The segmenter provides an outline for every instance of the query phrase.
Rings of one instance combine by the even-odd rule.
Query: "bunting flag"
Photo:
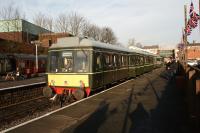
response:
[[[190,18],[196,21],[198,21],[200,18],[200,16],[194,11],[193,11],[190,16]]]
[[[189,12],[190,18],[192,13],[193,13],[194,9],[193,3],[192,1],[190,5],[190,10]]]
[[[185,30],[185,35],[187,35],[187,36],[191,34],[192,29],[190,25],[188,23],[187,26]]]
[[[200,18],[199,14],[198,14],[194,11],[194,7],[193,2],[191,2],[190,7],[189,15],[190,17],[188,21],[187,26],[185,30],[185,33],[187,36],[191,34],[192,29],[196,28],[198,25],[198,21]]]
[[[198,22],[195,20],[190,18],[188,21],[188,25],[190,25],[190,27],[194,29],[195,28],[198,26]]]

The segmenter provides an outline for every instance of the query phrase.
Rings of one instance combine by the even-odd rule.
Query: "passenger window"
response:
[[[116,56],[115,54],[113,57],[113,64],[115,68],[117,65]]]
[[[143,65],[143,57],[141,55],[140,60],[140,64]]]
[[[95,66],[94,67],[95,71],[99,71],[102,70],[102,66],[103,68],[102,64],[101,55],[98,53],[96,53],[94,61],[95,62]]]
[[[52,52],[51,54],[50,52],[49,59],[50,63],[49,64],[49,71],[52,72],[58,72],[58,70],[59,66],[58,68],[59,60],[59,53],[57,52]]]
[[[121,57],[122,59],[121,55],[118,55],[118,65],[120,68],[122,64],[121,61],[122,63]]]
[[[107,54],[103,57],[105,57],[105,61],[106,69],[112,69],[113,63],[112,59],[112,55],[111,54]]]

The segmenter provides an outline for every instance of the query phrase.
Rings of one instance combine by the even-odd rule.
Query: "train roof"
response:
[[[86,38],[72,37],[65,37],[63,38],[59,38],[57,43],[52,45],[49,49],[51,50],[55,49],[66,48],[74,48],[93,47],[106,49],[119,51],[124,52],[136,53],[141,54],[154,56],[156,56],[146,51],[140,50],[129,49],[124,47],[121,47],[117,45],[113,45],[104,43],[97,41],[91,40]]]

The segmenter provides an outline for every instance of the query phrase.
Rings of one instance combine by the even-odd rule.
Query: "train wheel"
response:
[[[84,98],[85,96],[85,91],[81,89],[78,89],[76,90],[72,93],[73,95],[76,100],[80,100]]]
[[[43,95],[48,98],[51,98],[53,95],[53,93],[50,87],[47,86],[43,88]]]

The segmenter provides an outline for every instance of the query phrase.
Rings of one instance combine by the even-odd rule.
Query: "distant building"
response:
[[[68,37],[74,36],[72,34],[68,33],[43,33],[39,35],[39,42],[40,42],[42,47],[48,47],[52,45],[50,44],[57,43],[57,39],[59,38]]]
[[[173,49],[160,49],[159,51],[159,55],[163,57],[168,58],[170,57],[175,58],[175,50]]]
[[[187,58],[190,59],[195,59],[200,60],[200,43],[191,43],[193,44],[188,44],[187,48],[188,56]]]
[[[150,46],[143,46],[143,50],[144,48],[145,50],[154,54],[159,54],[159,46],[157,45],[152,45]]]
[[[7,40],[22,43],[29,43],[34,40],[38,40],[39,34],[44,33],[48,33],[52,32],[48,30],[22,19],[14,19],[12,20],[0,20],[0,39],[3,40]]]
[[[159,51],[159,55],[164,58],[164,62],[167,62],[171,60],[171,58],[175,59],[175,49],[160,49]]]

